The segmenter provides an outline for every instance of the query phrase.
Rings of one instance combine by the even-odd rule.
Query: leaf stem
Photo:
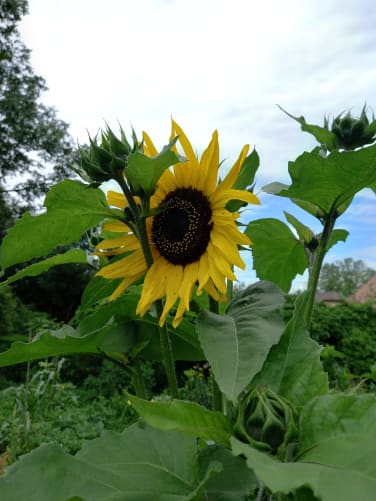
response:
[[[309,268],[309,277],[307,291],[307,300],[304,315],[304,319],[308,328],[309,328],[312,316],[313,307],[318,283],[319,278],[324,258],[325,258],[336,220],[336,215],[334,211],[330,211],[325,220],[323,231],[319,239],[318,245],[314,252],[312,264]]]

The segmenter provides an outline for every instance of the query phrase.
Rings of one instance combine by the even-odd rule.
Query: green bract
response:
[[[278,395],[272,389],[255,387],[256,388],[242,395],[238,404],[236,421],[234,427],[234,433],[236,437],[260,450],[269,451],[276,455],[284,461],[287,447],[290,446],[289,460],[292,456],[293,448],[296,444],[298,436],[297,419],[297,413],[289,401]]]

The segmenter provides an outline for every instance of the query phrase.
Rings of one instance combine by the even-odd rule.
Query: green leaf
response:
[[[227,418],[220,412],[211,411],[194,402],[174,400],[163,402],[147,401],[136,397],[128,393],[127,396],[133,406],[140,415],[149,425],[162,430],[171,430],[180,431],[193,436],[208,440],[212,440],[224,446],[229,446],[229,440],[232,434],[231,426]]]
[[[277,182],[273,182],[263,186],[262,189],[264,191],[267,193],[272,194],[278,194],[280,191],[288,189],[289,185],[283,183]]]
[[[58,245],[66,245],[78,241],[87,230],[97,225],[106,217],[113,217],[113,212],[107,205],[105,196],[102,191],[72,180],[66,180],[53,187],[47,195],[45,201],[46,213],[35,216],[25,213],[3,240],[1,248],[0,263],[3,269],[16,264],[47,255]]]
[[[123,433],[105,431],[100,438],[86,442],[81,450],[74,456],[70,456],[55,444],[44,445],[26,455],[9,467],[5,475],[0,478],[0,489],[3,499],[9,501],[27,500],[32,501],[65,501],[69,499],[81,499],[85,501],[144,501],[152,499],[156,501],[187,501],[197,499],[211,475],[216,474],[223,467],[218,461],[209,463],[205,471],[201,470],[199,475],[197,465],[198,447],[196,439],[182,433],[161,431],[135,424],[125,429]]]
[[[245,233],[252,241],[253,266],[259,279],[272,281],[287,293],[290,288],[293,280],[297,274],[303,274],[307,266],[307,260],[303,245],[294,235],[287,225],[277,219],[269,218],[252,221],[246,228]]]
[[[346,230],[342,229],[334,229],[332,232],[330,240],[327,249],[328,250],[335,245],[340,241],[345,242],[349,234],[350,233]]]
[[[257,479],[254,474],[247,466],[246,461],[242,458],[233,456],[229,450],[216,445],[214,446],[209,446],[203,449],[198,459],[200,470],[206,471],[211,462],[220,462],[223,466],[223,470],[209,479],[205,485],[204,494],[203,498],[207,501],[238,501],[248,499],[248,495],[256,491],[259,484]]]
[[[178,162],[181,161],[171,149],[177,140],[177,137],[166,146],[162,150],[156,157],[150,157],[137,151],[129,155],[128,160],[128,165],[125,172],[127,179],[132,186],[135,193],[141,195],[145,193],[151,195],[154,191],[157,183],[164,170]]]
[[[94,275],[91,279],[88,284],[85,288],[82,295],[81,300],[81,307],[84,311],[88,309],[104,299],[108,298],[112,294],[119,284],[122,279],[112,280],[107,279],[97,275]]]
[[[333,133],[326,128],[322,127],[312,124],[307,124],[304,117],[296,117],[292,115],[278,105],[279,108],[291,118],[298,122],[301,126],[301,130],[309,133],[313,135],[320,144],[325,144],[329,150],[332,150],[338,148],[336,137]]]
[[[314,237],[314,235],[310,228],[306,226],[302,223],[296,218],[292,215],[285,211],[284,212],[286,219],[295,229],[296,230],[300,240],[304,243],[309,244],[312,240]]]
[[[376,398],[375,394],[354,395],[348,394],[333,394],[320,396],[313,399],[302,409],[300,421],[300,452],[305,455],[317,454],[318,449],[322,451],[324,445],[327,441],[331,441],[334,437],[342,439],[344,443],[351,443],[349,435],[368,433],[372,442],[376,447],[376,441],[372,439],[376,436]],[[337,461],[348,460],[339,456]],[[352,447],[356,448],[356,442],[352,442]]]
[[[367,435],[370,441],[365,440],[366,435],[360,440],[359,434],[352,442],[348,443],[340,439],[334,440],[330,445],[334,457],[343,456],[341,461],[332,460],[326,463],[315,457],[302,457],[299,462],[281,463],[270,456],[232,438],[231,440],[234,454],[243,454],[247,459],[247,464],[272,493],[279,493],[288,494],[303,486],[309,486],[320,500],[325,501],[339,500],[344,501],[353,501],[358,499],[364,501],[374,501],[376,489],[375,455],[376,451],[375,436]]]
[[[328,393],[328,385],[327,376],[322,367],[320,359],[320,346],[309,337],[303,317],[306,296],[303,294],[298,298],[293,316],[288,323],[278,344],[271,349],[262,370],[255,378],[252,383],[256,385],[266,385],[276,392],[289,400],[296,406],[302,406],[312,398],[320,394]]]
[[[71,249],[63,254],[59,254],[28,266],[19,271],[0,284],[1,286],[10,284],[27,276],[36,276],[46,271],[52,267],[58,265],[73,263],[78,264],[84,264],[88,265],[87,255],[85,251],[78,249]]]
[[[77,337],[76,333],[72,327],[66,325],[55,331],[44,332],[40,334],[32,341],[27,343],[18,341],[14,342],[7,351],[0,353],[0,367],[3,367],[28,361],[69,354],[80,353],[100,353],[99,348],[110,327],[100,328],[93,332],[82,337]]]
[[[327,158],[323,158],[316,149],[311,152],[306,152],[299,156],[295,162],[289,162],[289,172],[293,182],[288,189],[280,191],[277,195],[317,205],[326,214],[339,208],[353,197],[359,191],[375,182],[376,178],[376,145],[354,151],[334,151]]]
[[[260,282],[250,286],[240,293],[230,302],[225,315],[218,315],[210,312],[202,311],[197,318],[196,327],[201,345],[214,373],[217,382],[221,390],[229,400],[235,401],[240,393],[260,370],[266,358],[271,347],[278,342],[284,327],[280,311],[284,300],[284,295],[274,284],[266,282]]]
[[[255,175],[259,166],[260,161],[259,156],[255,149],[246,157],[242,165],[237,179],[233,187],[235,189],[242,190],[246,189],[252,185],[254,181]],[[238,211],[242,206],[247,205],[243,201],[232,200],[226,205],[226,209],[232,212]]]

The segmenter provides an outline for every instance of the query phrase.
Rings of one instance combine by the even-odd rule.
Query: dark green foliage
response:
[[[59,321],[68,322],[73,316],[80,303],[82,292],[95,271],[87,266],[76,264],[66,264],[60,266],[54,267],[39,276],[33,277],[26,277],[14,284],[14,290],[23,302],[40,311],[46,312],[49,316]]]
[[[346,390],[352,379],[358,380],[369,375],[376,362],[376,309],[369,305],[347,303],[343,302],[334,307],[328,306],[323,303],[314,304],[313,314],[310,331],[312,337],[320,343],[324,348],[322,355],[325,370],[328,372],[332,385]],[[284,310],[284,316],[287,320],[291,316],[293,305],[293,296],[290,296]]]
[[[0,287],[0,350],[3,351],[9,348],[10,344],[16,340],[27,341],[36,334],[39,330],[58,326],[44,313],[32,310],[23,304],[19,298],[15,295],[10,287]],[[19,383],[23,381],[25,377],[26,364],[20,364],[18,365],[0,369],[0,389],[8,386],[13,383]]]

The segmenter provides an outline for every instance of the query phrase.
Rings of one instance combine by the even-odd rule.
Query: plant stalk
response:
[[[162,326],[159,326],[159,333],[161,348],[162,355],[168,384],[169,392],[172,398],[178,398],[178,385],[175,367],[175,362],[173,354],[172,347],[168,330],[166,323]],[[156,301],[156,306],[158,318],[160,318],[162,314],[163,308],[162,300]]]
[[[212,386],[213,396],[213,410],[222,412],[223,410],[223,395],[213,374],[213,382]],[[219,306],[218,302],[209,295],[209,310],[213,313],[219,314]]]
[[[319,240],[318,245],[314,253],[312,264],[309,270],[309,277],[307,291],[307,301],[304,314],[304,319],[308,329],[311,322],[313,308],[317,287],[322,266],[333,231],[336,219],[334,211],[331,211],[328,215],[325,221],[323,231]]]
[[[131,375],[132,381],[135,391],[137,397],[147,400],[147,394],[144,380],[141,369],[141,365],[139,359],[135,358],[132,365]]]

